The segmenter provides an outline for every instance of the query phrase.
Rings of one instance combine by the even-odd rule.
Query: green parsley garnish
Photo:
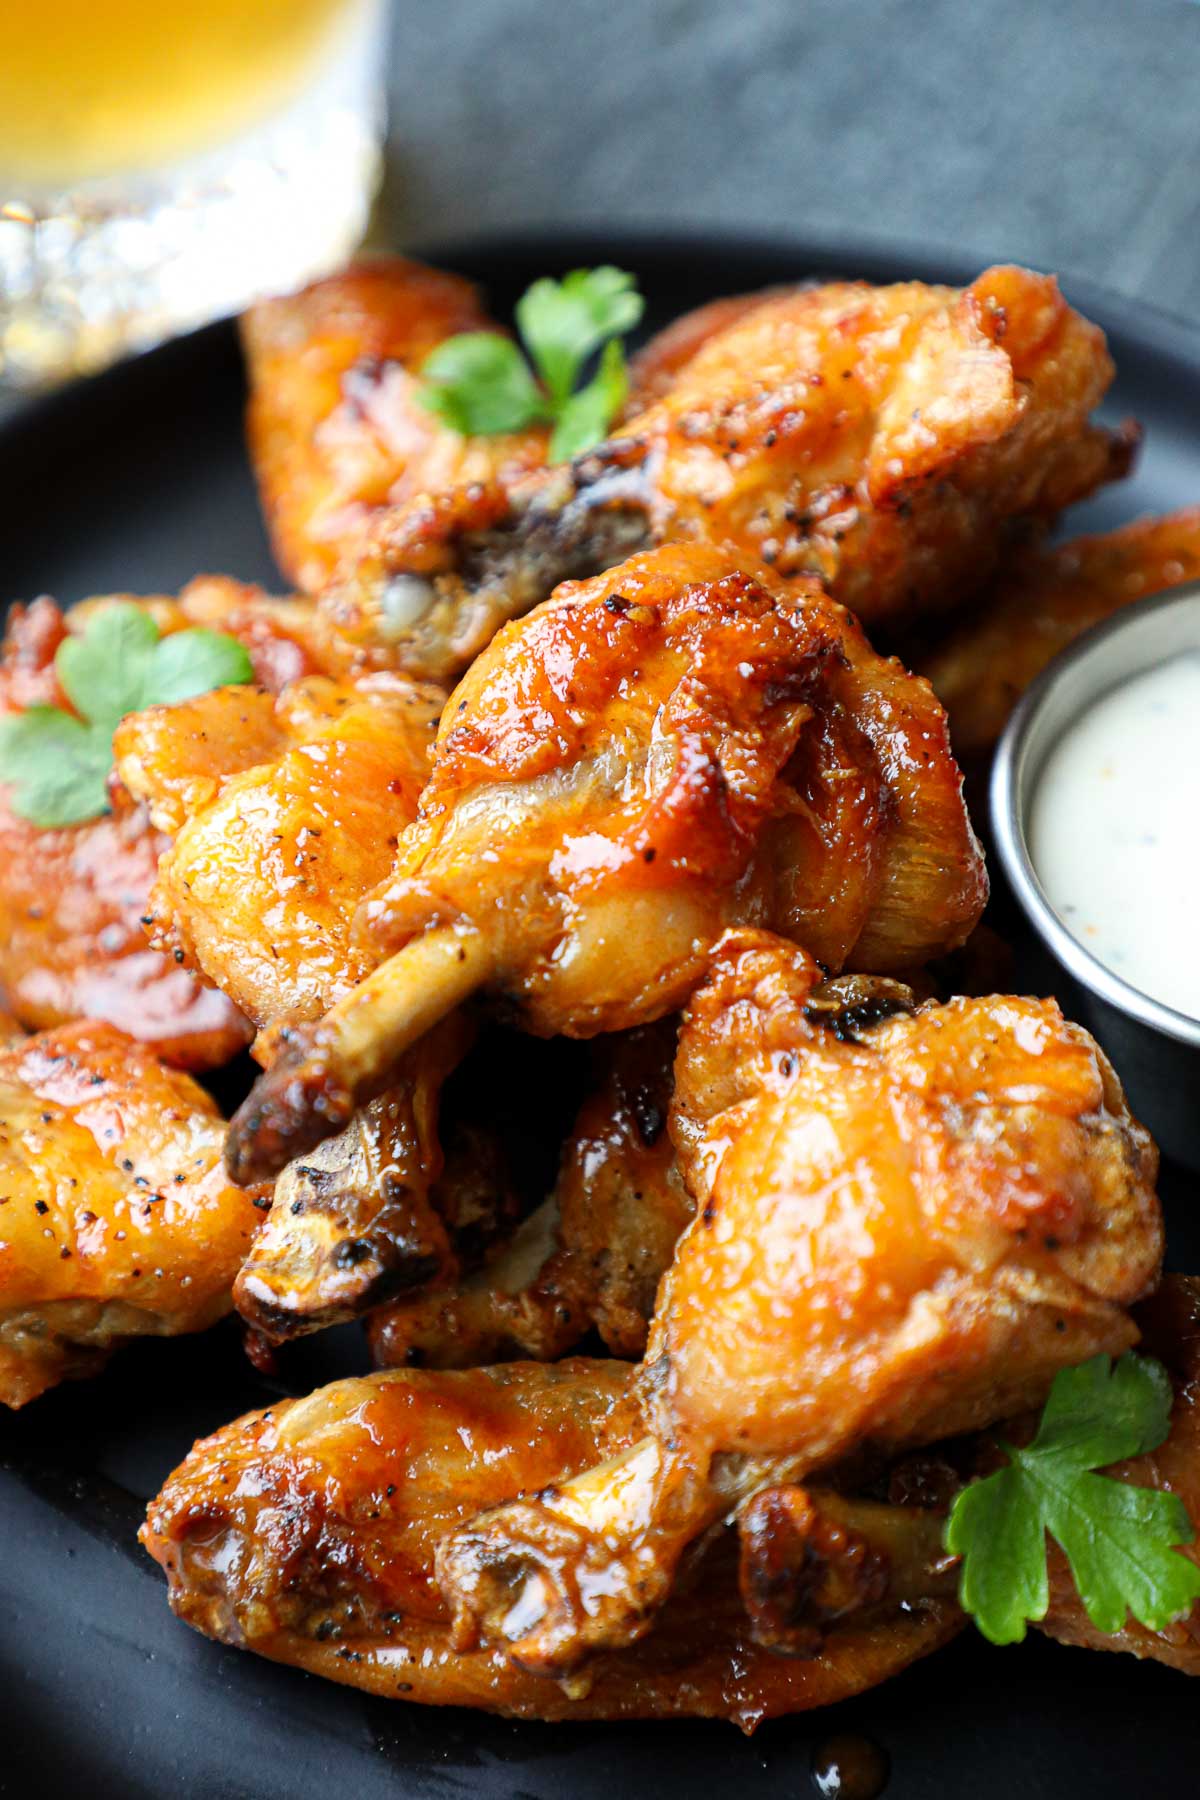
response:
[[[1002,1444],[1010,1464],[958,1493],[946,1524],[945,1547],[962,1558],[959,1600],[984,1635],[997,1645],[1023,1640],[1027,1623],[1045,1617],[1049,1602],[1045,1535],[1048,1531],[1064,1550],[1086,1612],[1097,1629],[1110,1634],[1124,1627],[1128,1613],[1151,1630],[1160,1630],[1200,1599],[1200,1569],[1175,1549],[1194,1540],[1195,1531],[1182,1500],[1174,1494],[1134,1486],[1094,1473],[1095,1469],[1156,1449],[1167,1436],[1173,1392],[1166,1369],[1152,1358],[1128,1352],[1114,1366],[1106,1354],[1057,1374],[1035,1437],[1024,1449]]]
[[[466,435],[496,435],[520,430],[535,423],[553,423],[549,454],[551,463],[571,458],[601,439],[624,403],[630,389],[621,336],[639,323],[645,305],[632,276],[612,266],[572,271],[560,281],[546,278],[533,283],[516,307],[517,328],[534,367],[513,340],[493,332],[464,333],[447,339],[430,354],[423,366],[422,403],[446,423]],[[576,384],[587,360],[604,346],[593,378],[576,392]]]
[[[68,636],[59,647],[54,662],[60,685],[77,713],[43,704],[0,718],[0,782],[12,784],[10,804],[14,812],[40,827],[60,827],[82,822],[109,811],[106,782],[113,761],[112,740],[116,726],[125,715],[154,704],[172,704],[219,687],[250,682],[254,677],[246,647],[229,635],[204,629],[190,629],[162,637],[149,613],[132,603],[118,602],[95,613],[80,636]]]

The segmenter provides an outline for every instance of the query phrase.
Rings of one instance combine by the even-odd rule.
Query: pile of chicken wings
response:
[[[140,602],[164,634],[203,624],[245,644],[256,682],[127,715],[117,730],[108,814],[81,825],[38,829],[0,800],[0,1398],[16,1408],[138,1338],[202,1330],[236,1307],[257,1352],[360,1319],[377,1369],[233,1422],[195,1447],[152,1504],[143,1536],[181,1617],[213,1637],[381,1694],[549,1719],[713,1715],[754,1723],[859,1691],[942,1645],[964,1624],[942,1529],[949,1497],[977,1468],[987,1430],[1042,1406],[1057,1371],[1145,1340],[1177,1383],[1171,1438],[1123,1475],[1180,1494],[1200,1522],[1200,1280],[1163,1281],[1156,1152],[1099,1046],[1052,1001],[979,991],[987,874],[963,795],[1022,689],[1062,645],[1110,610],[1200,570],[1200,509],[1048,548],[1058,515],[1130,465],[1138,434],[1091,421],[1114,373],[1101,332],[1067,305],[1052,278],[998,266],[964,289],[840,282],[722,300],[673,324],[636,356],[625,413],[601,445],[550,466],[547,430],[464,437],[420,405],[420,364],[449,335],[493,327],[474,289],[455,276],[393,258],[359,265],[246,317],[250,444],[286,599],[214,575]],[[11,610],[0,672],[0,711],[65,704],[53,659],[111,595],[62,612],[47,598]],[[1098,1634],[1053,1556],[1047,1630],[1060,1639],[1200,1666],[1200,1618]],[[565,1141],[537,1085],[494,1080],[532,1038],[557,1041],[581,1088]],[[203,1080],[249,1048],[260,1073],[228,1123]],[[514,1115],[549,1151],[550,1187],[522,1181],[505,1146]]]

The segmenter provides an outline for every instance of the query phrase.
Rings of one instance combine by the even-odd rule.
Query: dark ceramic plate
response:
[[[888,1800],[1033,1800],[1195,1792],[1194,1691],[1166,1668],[1034,1642],[995,1651],[971,1634],[883,1688],[828,1712],[769,1724],[750,1741],[717,1724],[536,1726],[374,1700],[204,1641],[171,1618],[161,1577],[134,1541],[145,1502],[198,1436],[279,1393],[246,1365],[229,1325],[203,1338],[129,1348],[99,1380],[62,1389],[0,1425],[0,1718],[0,1793],[201,1800],[383,1800],[402,1795],[559,1800],[632,1795],[803,1800],[814,1748],[835,1732],[869,1733],[892,1759]],[[278,582],[258,518],[241,435],[242,381],[233,330],[221,324],[26,410],[0,430],[0,591],[5,599],[51,591],[66,603],[95,591],[170,591],[201,569]],[[882,254],[855,246],[596,236],[501,242],[435,256],[484,283],[502,314],[537,274],[610,260],[637,272],[654,325],[717,294],[810,276],[967,280],[976,272],[952,256]],[[1109,414],[1139,416],[1149,439],[1135,478],[1082,510],[1079,522],[1095,526],[1200,499],[1200,337],[1178,322],[1071,283],[1069,295],[1108,329],[1120,371]],[[1172,1267],[1200,1269],[1200,1240],[1187,1185],[1166,1172]],[[297,1392],[343,1371],[359,1350],[341,1334],[336,1345],[311,1339],[283,1372]],[[1029,955],[1021,980],[1049,992],[1053,977]]]

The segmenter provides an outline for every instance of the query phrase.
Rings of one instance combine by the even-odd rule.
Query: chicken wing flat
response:
[[[1092,1040],[1048,1002],[999,997],[906,1007],[894,989],[832,1013],[814,991],[819,973],[806,953],[760,932],[729,935],[683,1018],[671,1131],[697,1209],[660,1289],[641,1386],[654,1434],[554,1491],[485,1514],[438,1547],[438,1577],[457,1610],[456,1643],[504,1643],[523,1668],[575,1668],[594,1650],[632,1642],[650,1626],[688,1543],[760,1490],[828,1469],[867,1446],[890,1451],[988,1424],[1041,1401],[1058,1369],[1137,1340],[1128,1307],[1155,1284],[1163,1251],[1153,1143],[1130,1116],[1115,1077]]]
[[[248,1041],[250,1029],[231,999],[147,941],[142,921],[166,838],[120,784],[114,783],[112,814],[80,825],[44,830],[21,818],[0,797],[0,976],[20,1021],[35,1030],[83,1017],[107,1020],[181,1067],[206,1068],[225,1062]],[[305,603],[274,601],[258,590],[224,578],[204,577],[190,584],[177,599],[157,597],[142,601],[164,634],[197,625],[229,632],[248,647],[258,680],[273,689],[313,667],[309,635],[313,612]],[[0,662],[0,711],[20,711],[38,703],[70,708],[55,675],[54,655],[67,633],[82,631],[96,610],[126,595],[87,600],[64,615],[48,598],[11,610]]]
[[[18,1408],[61,1380],[94,1372],[124,1340],[199,1331],[230,1310],[232,1281],[261,1220],[262,1194],[231,1187],[222,1167],[224,1124],[211,1100],[187,1075],[166,1068],[147,1047],[104,1023],[80,1021],[0,1047],[0,1401]]]
[[[419,495],[485,482],[539,466],[544,461],[548,432],[545,427],[496,438],[466,438],[442,424],[415,399],[419,366],[438,344],[457,333],[499,330],[483,309],[477,290],[462,279],[395,256],[356,264],[289,297],[259,302],[241,320],[250,388],[247,429],[264,512],[278,566],[302,591],[316,592],[326,583],[340,555],[354,546],[374,511]]]
[[[352,943],[350,928],[356,906],[391,866],[398,834],[415,814],[443,695],[396,676],[379,675],[360,682],[313,675],[291,684],[278,696],[225,689],[127,717],[117,733],[118,766],[125,781],[175,839],[162,860],[149,909],[159,946],[193,961],[261,1027],[263,1056],[298,1022],[318,1016],[373,966],[369,950]],[[247,1259],[236,1289],[240,1312],[273,1341],[336,1323],[393,1294],[456,1270],[444,1224],[428,1200],[442,1162],[436,1131],[438,1091],[470,1040],[466,1022],[452,1017],[398,1068],[393,1086],[309,1158],[283,1171],[269,1220]]]
[[[691,543],[651,552],[585,584],[567,584],[539,611],[502,634],[465,676],[441,722],[431,777],[390,879],[361,915],[375,945],[393,955],[316,1026],[299,1028],[232,1126],[230,1170],[259,1179],[321,1139],[339,1116],[384,1086],[397,1056],[471,991],[487,988],[527,1030],[584,1037],[648,1022],[679,1007],[702,973],[709,948],[730,922],[769,922],[806,943],[829,967],[902,968],[963,941],[981,913],[987,886],[939,708],[926,685],[871,652],[854,621],[816,588],[774,587],[714,547]]]
[[[609,440],[572,463],[519,480],[446,490],[380,513],[321,597],[321,616],[366,654],[441,679],[465,665],[500,624],[538,603],[563,579],[590,575],[650,544],[692,538],[731,545],[786,577],[815,574],[865,621],[893,628],[959,604],[984,584],[1013,536],[1040,530],[1065,507],[1127,469],[1136,437],[1131,428],[1116,436],[1088,422],[1114,373],[1102,333],[1067,305],[1052,277],[996,266],[962,290],[908,283],[876,288],[860,282],[793,288],[719,304],[678,325],[642,361],[643,392],[654,397]]]
[[[167,1574],[172,1607],[183,1620],[211,1636],[381,1695],[545,1719],[713,1716],[733,1719],[748,1731],[763,1718],[832,1702],[880,1681],[945,1642],[962,1622],[952,1598],[889,1599],[829,1632],[818,1653],[805,1660],[780,1658],[754,1644],[741,1606],[729,1534],[709,1551],[699,1584],[667,1607],[654,1633],[630,1651],[597,1658],[584,1681],[563,1685],[529,1676],[492,1649],[458,1655],[450,1645],[449,1618],[432,1576],[438,1539],[475,1511],[510,1495],[561,1481],[595,1456],[627,1444],[637,1423],[623,1398],[629,1370],[619,1362],[576,1361],[454,1373],[399,1371],[334,1384],[305,1400],[286,1401],[236,1423],[197,1445],[151,1506],[142,1541]]]
[[[1135,601],[1200,576],[1200,508],[1189,508],[1163,517],[1141,519],[1110,533],[1079,538],[1057,549],[1028,552],[1005,569],[969,619],[919,664],[946,708],[956,755],[963,759],[982,756],[992,749],[1020,695],[1058,653],[1085,631]]]
[[[367,1329],[378,1365],[463,1368],[522,1356],[546,1361],[563,1355],[593,1327],[616,1356],[639,1356],[644,1349],[657,1285],[693,1209],[666,1129],[677,1023],[666,1021],[598,1041],[599,1080],[580,1111],[565,1149],[554,1194],[494,1257],[459,1283],[400,1300],[372,1315]]]

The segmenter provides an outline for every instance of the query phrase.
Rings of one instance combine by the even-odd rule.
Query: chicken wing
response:
[[[187,1075],[167,1069],[149,1049],[106,1023],[80,1021],[0,1047],[0,1401],[19,1407],[63,1379],[93,1373],[124,1340],[200,1331],[230,1309],[233,1278],[254,1237],[267,1196],[231,1187],[221,1165],[224,1125],[213,1102]]]
[[[955,752],[962,759],[982,756],[992,749],[1019,697],[1051,660],[1080,634],[1135,601],[1200,576],[1200,507],[1140,520],[1110,533],[1076,539],[1060,548],[1026,553],[1003,571],[972,616],[918,664],[947,710]]]
[[[35,1030],[80,1017],[108,1020],[182,1068],[207,1068],[225,1062],[249,1041],[249,1026],[230,999],[147,941],[142,921],[166,839],[119,783],[112,784],[112,814],[74,827],[43,829],[18,816],[0,797],[0,979],[21,1022]],[[310,606],[269,599],[261,591],[224,578],[203,577],[186,587],[177,600],[161,596],[143,601],[163,633],[198,625],[227,632],[245,642],[263,686],[275,688],[312,667]],[[127,595],[86,600],[65,615],[48,598],[11,610],[0,662],[0,712],[20,711],[38,703],[70,708],[55,676],[54,654],[67,633],[81,631],[97,609]],[[254,702],[247,689],[227,697],[233,710]]]
[[[632,1642],[650,1626],[688,1544],[757,1491],[828,1469],[867,1446],[893,1450],[981,1426],[1041,1401],[1057,1369],[1137,1340],[1127,1307],[1154,1285],[1163,1254],[1154,1145],[1129,1114],[1116,1079],[1094,1042],[1051,1003],[1004,998],[906,1006],[894,987],[831,1012],[814,990],[819,976],[810,956],[762,932],[730,933],[683,1019],[670,1128],[697,1210],[660,1289],[641,1385],[653,1434],[558,1489],[484,1515],[438,1547],[439,1581],[457,1609],[456,1642],[469,1647],[481,1631],[528,1669],[572,1669],[594,1650]]]
[[[486,987],[527,1030],[584,1037],[648,1022],[680,1006],[702,972],[709,947],[733,921],[770,922],[809,945],[829,967],[902,968],[964,940],[982,910],[987,886],[940,712],[927,687],[871,652],[852,618],[815,588],[773,587],[709,545],[681,545],[646,554],[586,584],[566,584],[546,606],[501,635],[461,682],[442,720],[431,778],[390,880],[363,912],[374,943],[394,954],[316,1026],[300,1028],[232,1123],[229,1166],[236,1176],[261,1177],[312,1146],[350,1109],[386,1083],[397,1056],[470,992]]]
[[[739,1598],[730,1533],[709,1550],[701,1583],[667,1607],[654,1634],[628,1652],[597,1658],[584,1681],[566,1685],[536,1680],[490,1649],[457,1655],[450,1646],[448,1616],[433,1579],[434,1546],[449,1529],[500,1498],[561,1481],[598,1454],[627,1444],[636,1422],[623,1398],[628,1368],[620,1363],[577,1361],[436,1374],[402,1371],[336,1383],[305,1400],[281,1402],[200,1442],[151,1506],[141,1540],[166,1572],[172,1606],[180,1618],[211,1636],[384,1696],[547,1719],[718,1716],[750,1730],[763,1718],[832,1702],[880,1681],[949,1639],[961,1624],[953,1598],[888,1599],[829,1632],[818,1654],[804,1661],[774,1656],[753,1643]]]
[[[366,654],[440,679],[463,667],[501,623],[542,601],[562,579],[589,575],[650,544],[693,538],[732,545],[787,577],[816,575],[869,625],[896,626],[959,604],[986,582],[1005,546],[1127,468],[1137,438],[1131,427],[1116,436],[1088,422],[1114,373],[1102,333],[1067,305],[1052,277],[997,266],[962,290],[908,283],[878,289],[861,282],[795,288],[725,303],[677,326],[642,365],[647,404],[608,441],[568,465],[517,480],[444,490],[380,512],[321,597],[321,616]]]
[[[477,291],[463,279],[394,256],[355,264],[289,297],[262,301],[243,316],[242,331],[250,389],[246,429],[268,527],[278,566],[302,591],[315,592],[326,583],[341,553],[351,552],[374,511],[419,495],[477,484],[541,466],[549,434],[544,426],[497,438],[466,438],[442,424],[414,398],[420,366],[437,344],[457,333],[500,329],[485,314]]]
[[[126,718],[117,734],[118,767],[127,785],[174,836],[149,904],[158,946],[195,962],[263,1029],[259,1053],[266,1057],[296,1023],[316,1017],[367,972],[374,959],[350,939],[357,902],[385,875],[428,772],[432,735],[443,696],[396,676],[380,675],[359,682],[316,675],[291,684],[277,697],[219,691]],[[471,1040],[466,1021],[452,1017],[405,1061],[391,1086],[333,1139],[282,1173],[269,1219],[237,1280],[237,1304],[247,1320],[272,1341],[328,1326],[408,1288],[457,1271],[445,1225],[428,1198],[443,1164],[436,1129],[439,1090]]]
[[[565,1148],[554,1194],[485,1265],[454,1285],[403,1299],[372,1314],[368,1329],[375,1361],[382,1366],[468,1367],[525,1356],[547,1361],[564,1355],[594,1326],[614,1355],[630,1357],[643,1352],[657,1285],[692,1210],[666,1129],[677,1022],[667,1021],[598,1041],[599,1080],[581,1109]]]

